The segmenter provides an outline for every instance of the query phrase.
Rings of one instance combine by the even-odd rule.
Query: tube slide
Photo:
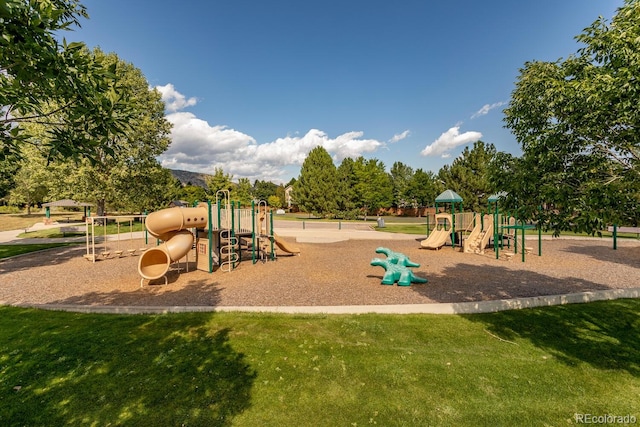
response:
[[[180,259],[186,255],[193,246],[194,236],[187,228],[206,228],[208,224],[208,214],[207,205],[203,205],[193,208],[183,208],[175,207],[153,212],[146,217],[146,229],[154,238],[164,241],[161,245],[147,250],[140,257],[138,265],[139,274],[144,278],[150,280],[157,279],[164,276],[167,272],[171,263]]]

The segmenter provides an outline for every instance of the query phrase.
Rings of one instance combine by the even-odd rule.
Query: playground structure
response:
[[[450,238],[453,231],[453,217],[449,214],[435,214],[435,227],[428,237],[428,238],[421,241],[421,247],[429,249],[439,249],[445,245]]]
[[[493,234],[494,224],[493,217],[490,215],[482,215],[480,221],[477,221],[473,229],[469,235],[464,241],[463,249],[465,253],[475,253],[484,254],[484,250],[487,246]]]
[[[506,241],[507,247],[511,248],[511,241],[513,241],[513,251],[502,251],[502,257],[508,260],[520,251],[524,263],[526,253],[531,252],[532,248],[525,247],[525,230],[538,228],[538,255],[541,255],[541,230],[536,226],[517,222],[516,218],[500,213],[499,206],[499,200],[507,195],[504,193],[499,193],[489,196],[489,213],[485,214],[462,211],[462,198],[452,190],[447,190],[436,198],[435,226],[426,239],[421,241],[421,248],[438,250],[449,243],[454,249],[458,243],[464,253],[484,254],[486,248],[492,247],[498,259]],[[451,213],[438,213],[438,203],[451,203]],[[518,230],[520,230],[521,238],[521,250],[518,249]],[[460,211],[456,213],[456,204],[460,204]],[[494,208],[491,213],[492,203]]]
[[[228,192],[221,192],[222,199],[217,203],[201,203],[194,207],[183,208],[175,207],[160,210],[147,215],[101,216],[87,217],[85,223],[86,250],[84,257],[93,262],[130,256],[139,255],[138,268],[142,286],[144,281],[163,278],[167,284],[166,274],[172,264],[186,257],[186,269],[189,269],[189,255],[195,247],[195,260],[197,269],[212,273],[215,267],[224,271],[232,271],[242,259],[243,251],[251,252],[251,259],[254,264],[259,260],[276,260],[276,245],[282,252],[299,255],[301,250],[278,237],[273,230],[273,217],[264,201],[247,209],[229,202]],[[107,234],[107,223],[117,223],[117,235]],[[134,231],[135,223],[142,223],[144,231]],[[103,231],[96,230],[96,226],[103,226]],[[144,244],[139,243],[140,237],[144,238]]]
[[[137,222],[144,224],[146,215],[127,215],[123,216],[100,216],[86,217],[85,222],[85,240],[86,249],[84,257],[90,261],[95,262],[100,259],[105,259],[118,258],[127,255],[131,256],[145,252],[148,248],[145,241],[145,246],[135,245],[134,232],[134,224]],[[117,225],[117,233],[115,238],[107,233],[107,226],[109,222],[115,222]],[[102,236],[98,236],[96,232],[96,226],[103,226]],[[102,242],[96,242],[97,237]]]
[[[229,202],[228,192],[219,192],[223,198],[215,204],[201,203],[195,207],[187,208],[174,207],[154,212],[148,215],[145,222],[148,233],[162,243],[142,253],[138,265],[138,271],[141,277],[141,287],[145,279],[152,280],[163,278],[167,284],[166,274],[171,264],[186,256],[195,244],[197,269],[212,273],[215,267],[228,272],[234,269],[241,260],[243,249],[251,251],[252,263],[256,263],[258,258],[275,260],[276,254],[274,245],[286,253],[299,254],[300,250],[287,244],[273,232],[273,218],[264,202],[258,204],[257,211],[254,203],[250,209],[246,209]]]
[[[427,279],[416,276],[409,267],[420,267],[420,264],[410,261],[409,257],[402,253],[396,252],[384,247],[378,247],[375,252],[384,254],[388,257],[386,259],[374,258],[371,260],[370,265],[383,267],[386,271],[380,284],[387,285],[393,285],[397,282],[398,286],[409,286],[413,283],[428,283]]]

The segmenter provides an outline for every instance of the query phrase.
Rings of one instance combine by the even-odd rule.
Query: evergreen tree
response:
[[[490,164],[496,154],[496,150],[493,144],[486,144],[481,141],[476,141],[472,149],[466,147],[460,157],[456,158],[451,165],[444,166],[439,172],[438,177],[444,183],[445,189],[450,189],[458,193],[463,198],[465,209],[479,212],[486,209],[488,197],[493,193],[489,178]]]
[[[317,215],[327,216],[333,213],[337,210],[337,187],[338,181],[336,168],[328,152],[322,147],[318,146],[309,153],[302,166],[299,178],[294,187],[294,192],[293,196],[301,210]]]
[[[339,215],[346,219],[353,219],[357,218],[358,213],[357,209],[358,205],[356,186],[357,188],[358,179],[355,172],[355,163],[353,159],[346,157],[337,169],[338,181],[338,194],[337,198]]]

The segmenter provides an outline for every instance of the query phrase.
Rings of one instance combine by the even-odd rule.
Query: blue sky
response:
[[[495,145],[498,150],[519,154],[517,141],[503,125],[503,115],[518,74],[526,61],[564,59],[580,47],[573,38],[600,16],[610,19],[624,0],[450,1],[408,0],[389,1],[373,0],[272,0],[180,1],[84,0],[90,16],[75,32],[63,34],[68,41],[84,41],[90,48],[97,46],[140,68],[151,85],[162,92],[168,118],[174,124],[170,149],[159,159],[165,167],[210,173],[218,166],[234,176],[285,182],[298,175],[303,159],[317,144],[326,147],[338,165],[343,158],[362,156],[382,160],[388,168],[397,161],[435,173],[478,139]]]

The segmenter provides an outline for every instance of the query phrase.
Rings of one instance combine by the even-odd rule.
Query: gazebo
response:
[[[452,246],[456,247],[455,246],[455,223],[456,203],[460,203],[460,212],[463,213],[463,200],[461,196],[452,190],[448,189],[435,198],[435,206],[436,214],[438,211],[438,203],[451,203],[452,225]]]
[[[64,199],[42,204],[43,207],[45,207],[45,214],[46,218],[50,218],[50,207],[84,207],[84,216],[87,217],[87,207],[90,213],[90,207],[94,205],[92,203],[78,202],[71,199]]]

